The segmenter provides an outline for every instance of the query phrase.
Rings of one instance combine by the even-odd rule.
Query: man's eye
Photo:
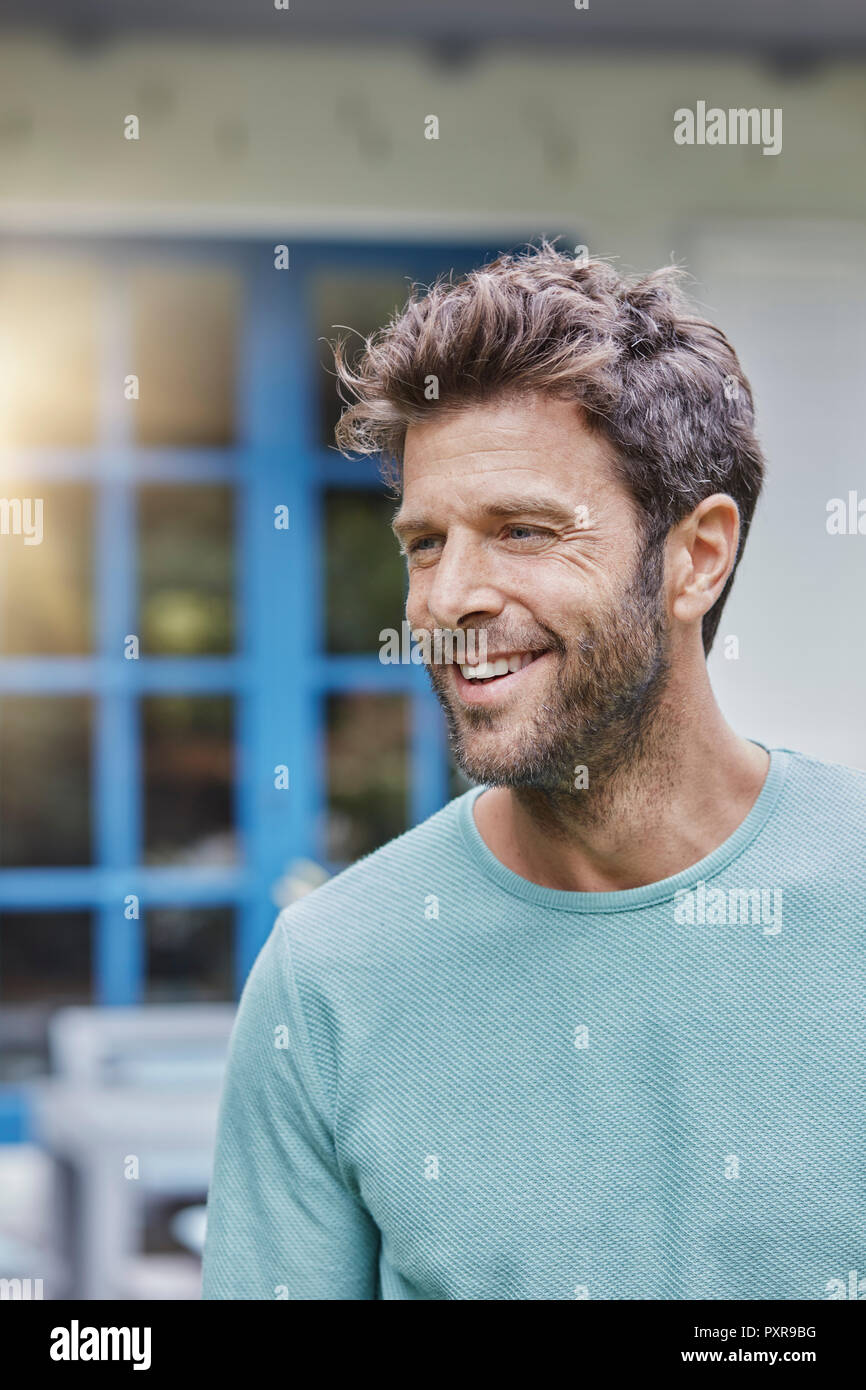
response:
[[[545,529],[527,524],[515,523],[507,526],[506,531],[511,539],[520,540],[530,540],[542,538],[549,534]]]
[[[418,537],[407,543],[405,547],[405,552],[411,555],[431,549],[438,543],[437,538],[432,536]]]

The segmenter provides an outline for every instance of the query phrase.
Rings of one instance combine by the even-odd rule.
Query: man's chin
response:
[[[567,788],[571,780],[569,769],[560,765],[561,747],[557,749],[556,761],[538,746],[538,731],[516,730],[511,726],[506,734],[500,728],[485,735],[485,730],[460,728],[460,735],[453,743],[455,758],[462,773],[475,784],[513,788],[532,787],[552,789]]]
[[[558,783],[560,779],[550,766],[543,745],[543,732],[539,729],[536,705],[530,710],[521,707],[519,702],[510,700],[499,705],[466,706],[444,683],[434,683],[434,689],[446,715],[455,760],[461,772],[472,782],[493,786],[521,787],[539,785],[550,777]],[[561,745],[556,752],[561,756]]]

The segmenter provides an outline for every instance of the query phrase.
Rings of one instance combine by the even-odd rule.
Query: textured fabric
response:
[[[487,849],[472,819],[477,787],[280,914],[246,984],[232,1038],[209,1203],[203,1291],[207,1299],[821,1299],[844,1295],[852,1269],[866,1280],[866,994],[864,980],[866,774],[774,748],[766,782],[747,819],[720,848],[685,872],[643,888],[611,893],[571,893],[542,888],[512,873]]]

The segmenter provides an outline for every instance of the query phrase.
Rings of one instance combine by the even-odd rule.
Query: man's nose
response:
[[[437,627],[456,629],[472,618],[486,618],[501,611],[503,604],[502,595],[495,585],[490,558],[483,548],[464,538],[449,537],[444,545],[436,567],[427,602],[430,615]]]

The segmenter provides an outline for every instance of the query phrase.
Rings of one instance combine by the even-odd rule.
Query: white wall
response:
[[[685,218],[822,215],[866,219],[866,86],[862,64],[838,65],[786,82],[757,62],[722,60],[490,54],[467,66],[446,70],[414,48],[271,47],[190,41],[133,41],[78,51],[40,39],[5,38],[0,55],[0,225],[29,224],[38,218],[132,226],[183,224],[209,230],[240,227],[305,228],[346,235],[414,232],[425,239],[450,228],[501,227],[506,234],[573,227],[598,251],[644,267],[675,252]],[[783,107],[784,135],[782,155],[765,158],[759,148],[675,146],[672,112],[699,99],[723,106]],[[123,116],[140,115],[141,140],[122,139]],[[424,140],[424,117],[439,116],[440,140]]]
[[[719,633],[739,637],[739,659],[726,660],[719,638],[710,660],[715,688],[729,719],[746,734],[866,769],[866,660],[862,616],[866,584],[866,534],[828,534],[828,501],[855,492],[866,501],[866,471],[862,433],[866,348],[866,233],[850,226],[790,221],[769,226],[731,226],[695,238],[693,262],[706,287],[704,301],[711,315],[722,317],[757,396],[761,439],[768,459],[768,481]]]

